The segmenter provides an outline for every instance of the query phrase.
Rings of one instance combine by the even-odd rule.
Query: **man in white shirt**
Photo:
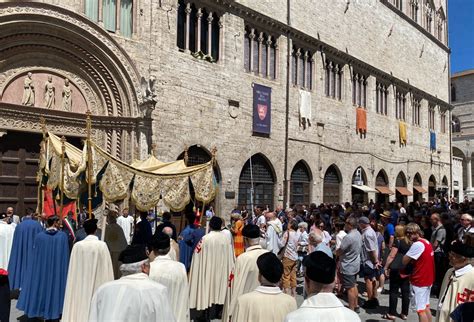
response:
[[[166,287],[158,283],[151,280],[148,275],[150,270],[150,264],[144,245],[134,245],[128,247],[121,254],[119,260],[123,263],[120,268],[122,276],[119,280],[109,282],[101,286],[95,293],[92,299],[89,316],[89,321],[93,322],[104,321],[124,322],[129,321],[145,322],[148,321],[169,321],[174,322],[175,319],[169,299],[169,295]]]
[[[185,322],[190,320],[189,303],[189,286],[185,266],[181,263],[174,260],[169,256],[171,246],[170,241],[172,240],[169,235],[163,232],[159,232],[153,236],[152,244],[153,252],[156,257],[150,264],[150,279],[167,287],[172,310],[178,322]],[[164,227],[171,229],[170,227]]]
[[[14,208],[12,207],[8,207],[6,211],[6,214],[9,219],[9,223],[11,224],[18,225],[20,222],[20,218],[19,216],[14,214]]]
[[[133,224],[134,220],[132,216],[129,216],[128,209],[129,208],[125,208],[124,210],[123,208],[122,214],[117,219],[117,223],[123,230],[126,239],[128,244],[130,244],[132,232],[133,232]],[[112,207],[116,205],[111,205]]]
[[[466,213],[461,215],[460,220],[460,224],[461,224],[458,231],[457,230],[458,235],[458,237],[457,235],[459,241],[463,242],[464,237],[467,233],[471,233],[474,234],[474,227],[472,224],[473,219],[471,215]]]
[[[330,257],[322,251],[315,251],[307,256],[302,264],[306,267],[305,274],[305,289],[308,296],[299,309],[291,313],[286,316],[285,322],[301,322],[308,321],[317,322],[321,321],[334,322],[354,322],[361,321],[357,313],[349,309],[344,307],[343,303],[333,294],[336,270],[336,263],[334,259]]]
[[[0,269],[4,269],[5,271],[8,269],[8,265],[12,246],[15,227],[7,222],[9,218],[8,218],[4,212],[0,216]]]

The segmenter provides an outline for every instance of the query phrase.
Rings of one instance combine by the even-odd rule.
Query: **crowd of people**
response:
[[[165,212],[159,225],[144,211],[131,216],[127,208],[119,212],[117,205],[108,205],[106,224],[99,229],[97,219],[82,212],[76,217],[71,213],[64,218],[56,216],[39,216],[31,212],[20,218],[10,206],[0,217],[0,321],[9,321],[11,298],[17,298],[17,308],[24,313],[24,318],[71,321],[358,321],[361,307],[371,314],[383,314],[382,318],[389,320],[408,319],[410,303],[420,322],[431,321],[434,311],[436,321],[473,321],[474,291],[474,270],[471,263],[474,253],[474,202],[457,203],[451,200],[442,199],[429,202],[391,203],[298,205],[272,210],[257,205],[252,211],[234,209],[227,226],[224,219],[210,209],[201,221],[193,212],[185,214],[187,224],[180,233],[172,222],[170,213]],[[389,309],[385,312],[380,311],[379,293],[389,293]],[[303,295],[304,301],[298,308],[296,296]],[[429,307],[432,298],[439,302],[436,308]],[[398,297],[401,297],[401,313],[397,312]],[[304,285],[302,294],[297,286],[302,280]]]

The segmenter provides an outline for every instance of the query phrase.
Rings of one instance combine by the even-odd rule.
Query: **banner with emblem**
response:
[[[269,87],[257,84],[253,84],[253,133],[257,133],[261,134],[270,135],[271,127],[271,88]]]

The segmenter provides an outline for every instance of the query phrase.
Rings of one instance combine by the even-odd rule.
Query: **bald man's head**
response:
[[[164,227],[162,231],[162,232],[166,234],[171,238],[173,234],[173,231],[171,227]]]

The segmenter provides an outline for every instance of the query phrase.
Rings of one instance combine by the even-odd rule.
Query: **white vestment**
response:
[[[10,256],[13,238],[15,227],[5,222],[0,220],[0,269],[7,270]]]
[[[170,258],[175,261],[179,261],[179,245],[172,239],[170,239],[170,250],[167,255],[169,255]]]
[[[183,264],[172,259],[167,255],[163,256],[157,256],[150,265],[150,273],[149,275],[150,279],[163,285],[168,288],[168,293],[171,304],[172,310],[178,322],[190,321],[189,302],[189,288],[186,269]]]
[[[78,242],[73,246],[68,271],[63,312],[62,321],[87,321],[91,300],[96,290],[102,285],[114,279],[112,263],[109,251],[105,242],[98,240],[98,237],[94,235],[89,235],[83,240]]]
[[[278,219],[274,219],[274,220],[267,222],[267,230],[266,234],[267,238],[266,237],[267,245],[267,249],[277,255],[282,246],[280,238],[281,238],[283,230],[282,222]]]
[[[131,240],[132,225],[133,225],[134,220],[132,216],[126,216],[128,217],[120,216],[117,219],[117,224],[119,224],[123,230],[124,234],[128,244],[130,244]]]
[[[251,292],[257,288],[260,284],[258,280],[259,271],[256,262],[259,256],[269,251],[265,250],[259,245],[255,245],[247,248],[245,252],[238,257],[235,262],[234,269],[232,270],[233,280],[231,280],[226,297],[226,305],[224,311],[224,321],[228,321],[228,318],[233,310],[237,301],[237,298],[241,295]]]
[[[269,287],[259,286],[252,292],[240,296],[237,300],[232,316],[231,321],[242,322],[275,321],[283,321],[287,314],[297,309],[297,304],[295,299],[289,295],[282,293],[279,287]]]
[[[106,283],[97,290],[92,299],[89,317],[89,321],[93,322],[97,321],[124,322],[132,321],[136,322],[175,321],[169,300],[168,292],[165,286],[151,280],[148,275],[142,273],[138,273],[122,277],[118,280]]]
[[[357,313],[347,308],[345,308],[341,301],[332,293],[319,293],[308,298],[304,301],[299,309],[291,313],[286,316],[285,322],[303,322],[308,321],[321,322],[325,321],[332,322],[356,322],[361,321]]]
[[[203,237],[196,247],[193,254],[190,273],[190,309],[205,310],[214,305],[224,305],[228,281],[234,262],[233,248],[229,241],[228,237],[221,231],[212,231]]]

